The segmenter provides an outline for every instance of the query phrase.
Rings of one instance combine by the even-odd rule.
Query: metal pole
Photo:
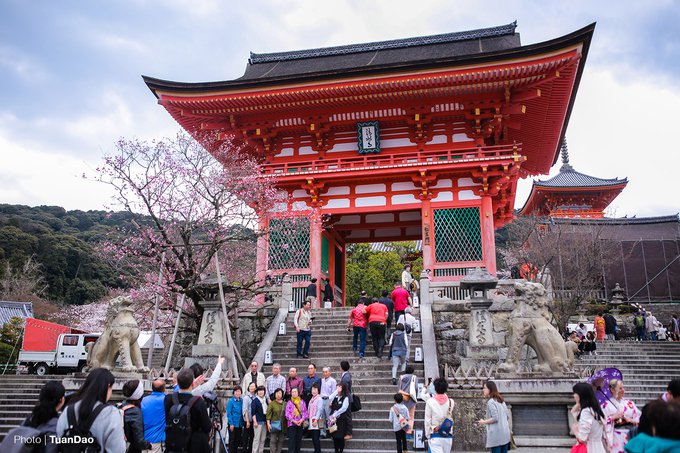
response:
[[[224,326],[224,330],[228,343],[229,357],[234,374],[237,380],[239,380],[239,376],[238,367],[234,350],[233,340],[232,342],[229,323],[227,315],[226,304],[224,296],[222,279],[218,256],[215,252],[215,264],[220,298],[223,316]]]
[[[182,294],[180,301],[179,306],[177,317],[173,333],[169,350],[164,369],[165,373],[167,373],[169,368],[175,344],[183,308],[184,302],[186,295]]]
[[[151,347],[149,348],[147,362],[147,367],[151,368],[154,348],[155,348],[155,340],[157,327],[157,323],[159,307],[159,300],[160,302],[159,292],[162,282],[163,273],[163,269],[165,261],[165,251],[163,251],[161,258],[161,262],[159,270],[157,288],[155,298],[154,308],[154,312],[152,324],[152,330]]]

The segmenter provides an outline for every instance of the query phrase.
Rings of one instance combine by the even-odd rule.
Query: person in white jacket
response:
[[[429,451],[432,453],[450,453],[453,438],[449,427],[448,432],[441,430],[442,425],[445,420],[452,420],[452,414],[455,402],[446,395],[448,387],[446,379],[440,377],[434,380],[434,385],[435,395],[429,399],[426,404],[424,425],[425,427],[425,434],[429,441]]]
[[[57,422],[56,435],[61,438],[68,429],[70,424],[68,420],[70,412],[75,418],[76,424],[83,426],[93,413],[98,412],[88,430],[96,440],[102,452],[111,453],[126,453],[126,444],[123,427],[123,421],[119,410],[113,405],[107,405],[112,393],[112,389],[115,379],[113,375],[109,370],[102,368],[96,368],[89,373],[82,386],[69,405],[61,414]]]
[[[195,378],[194,382],[195,386],[192,391],[193,396],[201,396],[206,393],[213,390],[220,378],[222,370],[222,365],[225,361],[225,357],[219,356],[213,372],[208,380],[204,382],[204,373],[205,371],[200,364],[196,363],[190,366],[190,368],[194,374]],[[180,391],[177,388],[176,391]]]

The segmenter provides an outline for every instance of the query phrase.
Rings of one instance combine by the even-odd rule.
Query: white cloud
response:
[[[96,162],[86,162],[75,158],[65,153],[50,151],[46,152],[38,151],[11,141],[5,136],[4,131],[0,131],[0,145],[2,166],[0,166],[0,178],[3,182],[0,186],[0,199],[4,203],[34,205],[57,205],[69,209],[102,209],[113,193],[103,184],[86,180],[81,177],[84,172],[90,173]]]

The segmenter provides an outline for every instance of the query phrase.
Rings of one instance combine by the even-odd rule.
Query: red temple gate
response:
[[[176,121],[200,140],[206,130],[245,149],[261,161],[262,176],[274,178],[277,187],[289,193],[289,201],[260,216],[263,235],[258,244],[258,276],[287,272],[302,289],[311,277],[328,277],[335,283],[338,300],[344,300],[344,260],[346,244],[356,242],[378,242],[422,239],[424,268],[431,269],[432,280],[458,280],[477,265],[496,273],[494,229],[512,220],[517,178],[546,173],[555,161],[571,112],[594,25],[550,41],[521,47],[515,23],[494,28],[392,41],[268,54],[251,54],[245,75],[233,81],[201,83],[171,82],[145,77],[145,82]]]

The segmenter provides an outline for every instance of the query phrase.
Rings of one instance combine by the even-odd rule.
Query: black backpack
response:
[[[165,431],[166,435],[165,444],[166,448],[166,452],[184,452],[188,451],[192,432],[190,412],[191,408],[195,402],[201,398],[200,396],[193,396],[187,404],[182,404],[179,400],[178,393],[172,393],[172,399],[173,405],[171,406],[166,419],[166,427]]]
[[[68,426],[61,437],[58,447],[59,453],[99,453],[102,449],[98,441],[90,431],[92,425],[99,414],[108,405],[104,404],[100,404],[94,408],[90,414],[84,422],[76,420],[75,405],[68,406],[66,410]]]

